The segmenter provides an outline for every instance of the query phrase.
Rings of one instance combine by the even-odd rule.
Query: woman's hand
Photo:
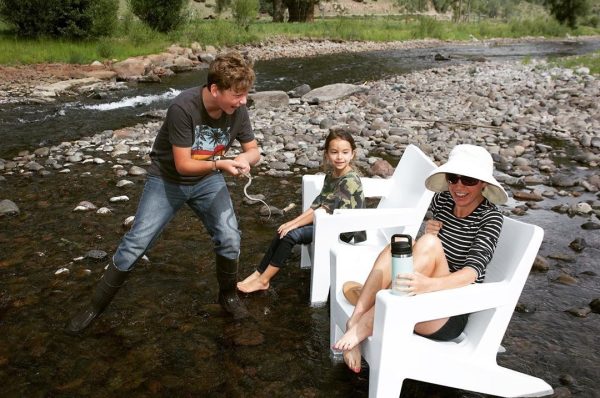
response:
[[[429,277],[417,272],[412,273],[398,274],[397,277],[397,286],[401,286],[401,290],[408,293],[408,295],[412,296],[418,294],[429,292],[435,290],[433,286],[434,278]]]
[[[425,233],[429,233],[437,236],[439,232],[442,227],[442,223],[443,222],[433,219],[426,221],[425,229]]]

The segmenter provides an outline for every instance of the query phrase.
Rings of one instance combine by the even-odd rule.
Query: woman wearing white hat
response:
[[[508,198],[505,191],[493,176],[493,161],[491,155],[482,147],[471,145],[457,145],[450,153],[448,161],[433,171],[425,181],[426,187],[435,192],[430,208],[434,217],[425,224],[425,234],[416,241],[413,248],[413,265],[415,272],[411,274],[400,274],[406,292],[411,295],[459,287],[474,283],[483,283],[486,266],[492,258],[503,223],[503,217],[495,205],[505,203]],[[379,290],[389,288],[391,284],[391,252],[389,244],[379,255],[368,278],[358,294],[352,295],[351,282],[343,288],[347,298],[356,302],[352,316],[348,319],[346,332],[332,348],[343,351],[345,362],[350,369],[358,373],[361,365],[360,343],[372,334],[374,315],[375,296]],[[415,333],[437,340],[447,341],[459,336],[467,322],[468,314],[423,322],[415,324]]]

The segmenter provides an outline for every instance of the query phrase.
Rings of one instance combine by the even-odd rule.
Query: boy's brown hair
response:
[[[255,74],[253,68],[253,64],[251,60],[247,59],[238,52],[234,51],[219,55],[211,63],[208,70],[207,85],[209,88],[214,83],[220,91],[231,89],[237,92],[245,92],[249,91],[253,84],[255,79]]]

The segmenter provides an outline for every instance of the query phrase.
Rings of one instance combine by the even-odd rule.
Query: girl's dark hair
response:
[[[327,152],[329,148],[330,143],[335,139],[339,139],[347,141],[350,144],[352,151],[356,151],[356,145],[354,139],[350,133],[346,131],[342,130],[331,130],[325,140],[323,151],[323,158],[322,165],[324,169],[328,171],[329,167],[327,160]],[[353,164],[353,160],[349,163]]]
[[[329,145],[332,140],[337,139],[341,139],[349,142],[353,151],[356,150],[356,145],[354,140],[352,136],[349,132],[341,130],[332,130],[328,135],[326,138],[324,146],[324,152],[325,152],[329,149]]]

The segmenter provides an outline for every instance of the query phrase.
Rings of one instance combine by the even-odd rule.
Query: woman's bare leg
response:
[[[349,330],[357,321],[360,317],[374,307],[377,292],[388,287],[391,282],[391,251],[388,244],[379,254],[367,279],[362,289],[352,314],[346,325],[346,330]]]
[[[341,351],[347,351],[352,349],[359,345],[363,340],[372,335],[373,329],[375,307],[374,306],[357,319],[353,326],[346,330],[345,334],[334,344],[333,349]]]
[[[413,248],[413,264],[415,271],[430,277],[439,277],[447,275],[450,273],[448,265],[441,242],[437,236],[430,234],[425,234],[416,242]],[[422,335],[430,335],[437,331],[447,322],[448,318],[443,318],[434,320],[416,323],[414,331]]]

